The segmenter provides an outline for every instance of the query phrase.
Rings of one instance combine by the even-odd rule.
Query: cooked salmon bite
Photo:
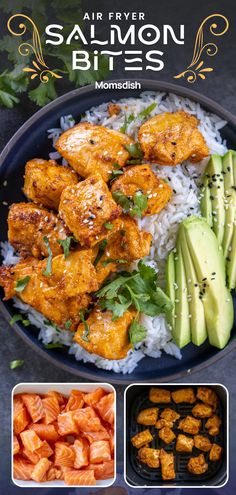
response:
[[[50,209],[57,210],[59,205],[61,193],[66,187],[75,185],[78,181],[78,177],[74,170],[69,167],[59,165],[53,160],[46,161],[48,160],[34,158],[26,163],[25,172],[25,177],[23,191],[27,198],[38,204],[42,205]]]
[[[172,392],[172,397],[173,401],[177,404],[182,403],[188,403],[192,404],[196,402],[196,399],[195,394],[193,388],[189,387],[184,387],[186,388],[179,389]]]
[[[155,469],[159,468],[160,464],[160,450],[152,448],[147,447],[143,446],[145,447],[141,447],[138,451],[138,460],[151,468]]]
[[[178,434],[176,444],[176,450],[177,452],[181,452],[192,453],[192,450],[194,446],[194,441],[192,438],[182,434]]]
[[[208,465],[205,459],[204,454],[200,454],[199,456],[195,457],[191,457],[188,462],[187,467],[188,470],[191,474],[198,475],[204,474],[208,469]]]
[[[138,449],[147,445],[153,440],[153,436],[150,430],[146,429],[138,433],[131,438],[131,442],[134,447]]]
[[[165,181],[159,178],[152,170],[150,166],[145,164],[146,165],[142,165],[126,167],[123,174],[118,177],[112,184],[111,190],[112,192],[119,191],[129,198],[133,198],[136,192],[140,192],[147,196],[147,209],[143,212],[143,216],[157,214],[163,209],[170,199],[172,195],[172,189]]]
[[[53,256],[63,253],[62,246],[57,242],[61,240],[65,240],[70,233],[68,229],[55,213],[51,212],[46,209],[29,202],[24,204],[23,202],[12,204],[9,209],[8,220],[8,238],[10,243],[14,248],[23,257],[32,255],[37,258],[48,257],[48,249],[44,239],[47,236]]]
[[[68,187],[62,192],[59,208],[59,212],[60,216],[82,246],[92,247],[107,236],[107,225],[122,214],[122,208],[113,200],[111,193],[100,174],[96,173],[72,187]]]
[[[183,111],[177,111],[173,113],[167,112],[159,114],[146,121],[139,129],[138,138],[144,155],[144,159],[162,165],[167,165],[174,166],[188,159],[193,163],[198,162],[209,155],[209,150],[204,138],[198,128],[198,122],[197,118]]]
[[[130,156],[129,152],[127,151],[126,147],[134,143],[133,139],[122,133],[99,125],[95,125],[87,122],[82,122],[66,131],[60,136],[55,145],[57,150],[68,162],[79,175],[85,178],[94,173],[99,172],[106,183],[113,172],[117,167],[123,167]]]
[[[148,408],[139,412],[136,420],[138,424],[147,425],[155,425],[158,415],[158,408]]]
[[[165,480],[171,480],[175,479],[176,476],[175,471],[175,458],[173,453],[166,452],[164,449],[161,449],[160,454],[161,469],[162,479]]]
[[[96,307],[90,313],[85,323],[81,322],[78,327],[73,340],[90,353],[94,353],[106,359],[115,360],[126,358],[128,352],[132,347],[129,337],[129,328],[135,317],[135,312],[127,311],[120,317],[114,321],[112,320],[113,314],[111,311],[102,311],[100,308]]]

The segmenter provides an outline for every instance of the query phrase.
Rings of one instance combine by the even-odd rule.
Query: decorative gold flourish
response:
[[[54,71],[56,70],[51,70],[46,63],[43,56],[41,42],[38,30],[34,22],[31,18],[24,14],[15,14],[8,19],[7,25],[8,29],[12,35],[17,36],[23,36],[27,30],[27,25],[23,22],[18,23],[18,32],[12,28],[12,21],[17,18],[24,19],[29,23],[33,31],[32,38],[32,43],[26,42],[22,42],[18,48],[18,52],[23,56],[28,56],[32,52],[35,56],[36,60],[32,61],[33,67],[26,67],[22,69],[24,72],[31,73],[30,77],[32,80],[38,77],[42,83],[47,83],[49,80],[49,76],[57,78],[63,78]]]
[[[224,15],[220,14],[213,14],[206,17],[201,24],[198,30],[196,37],[193,56],[191,62],[184,71],[173,77],[179,79],[186,76],[188,83],[193,83],[197,81],[197,76],[203,79],[207,78],[205,74],[213,71],[214,69],[211,67],[204,67],[204,61],[200,60],[204,51],[208,56],[214,57],[218,52],[218,48],[215,43],[209,42],[204,44],[204,29],[207,23],[210,19],[215,21],[210,24],[209,29],[210,33],[214,36],[220,36],[224,35],[227,31],[229,26],[229,21]],[[219,17],[224,23],[223,29],[219,29],[217,22],[216,22]]]

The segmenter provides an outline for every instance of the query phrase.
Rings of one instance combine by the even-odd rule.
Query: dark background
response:
[[[235,53],[236,45],[236,15],[235,0],[220,1],[216,0],[168,0],[128,0],[99,1],[87,0],[83,5],[83,10],[89,12],[98,10],[104,14],[109,11],[119,12],[126,11],[140,11],[146,13],[146,23],[153,23],[160,26],[165,23],[174,26],[185,23],[185,45],[179,45],[171,44],[165,48],[165,69],[161,72],[142,72],[133,73],[124,71],[122,62],[119,62],[110,77],[112,79],[141,77],[177,83],[195,90],[212,98],[236,115],[235,81],[236,75]],[[10,395],[12,387],[19,382],[64,382],[83,381],[55,367],[32,351],[18,336],[14,334],[12,328],[0,316],[1,349],[0,374],[1,378],[0,393],[1,399],[0,468],[1,476],[0,495],[6,495],[14,493],[25,493],[20,489],[14,490],[10,483]],[[185,69],[192,57],[195,37],[197,29],[204,18],[216,12],[224,14],[230,21],[229,31],[222,38],[214,39],[218,46],[219,52],[214,58],[204,57],[207,66],[214,67],[214,72],[208,74],[206,80],[198,80],[194,85],[190,85],[185,79],[174,80],[172,76]],[[230,436],[231,444],[230,453],[231,461],[230,482],[219,493],[233,493],[233,487],[236,476],[233,472],[233,466],[236,455],[236,451],[234,439],[236,434],[235,417],[236,398],[235,391],[236,363],[234,353],[231,353],[222,360],[202,371],[194,374],[188,378],[188,382],[206,383],[223,383],[230,391]],[[10,110],[0,108],[0,144],[1,150],[17,129],[36,111],[37,107],[24,96],[18,106]],[[120,463],[120,471],[122,474],[123,448],[123,405],[122,400],[124,388],[120,386],[116,389],[118,393],[118,459]],[[25,363],[23,367],[14,371],[10,371],[9,362],[15,359],[24,359]],[[102,23],[97,23],[99,34],[105,37],[107,26],[105,19]],[[61,80],[58,86],[60,95],[70,88],[66,81]],[[1,31],[6,33],[5,22],[8,17],[2,16],[1,21]],[[27,490],[26,494],[30,492],[46,495],[47,490]],[[15,13],[20,11],[19,2],[15,1],[16,7]],[[6,2],[0,0],[0,7]],[[210,493],[210,490],[204,490],[200,493],[206,492]],[[49,492],[55,495],[55,489]],[[75,492],[72,488],[68,493]],[[154,493],[161,493],[158,489]],[[109,373],[106,380],[109,381]],[[111,494],[111,488],[107,493]]]

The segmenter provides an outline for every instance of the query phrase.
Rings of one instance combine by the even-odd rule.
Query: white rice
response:
[[[153,170],[158,176],[167,180],[174,191],[173,197],[166,207],[157,215],[146,217],[139,221],[140,228],[152,233],[153,241],[150,254],[146,260],[147,264],[155,267],[158,272],[159,284],[164,286],[164,274],[165,262],[169,251],[174,248],[179,223],[191,214],[200,215],[199,202],[199,180],[208,160],[204,160],[200,164],[194,165],[189,162],[173,167],[152,165]],[[171,332],[163,315],[152,318],[146,315],[141,315],[141,321],[147,329],[145,341],[141,343],[122,360],[110,360],[104,359],[94,354],[90,354],[79,345],[72,341],[73,335],[68,331],[59,331],[53,326],[46,324],[44,316],[25,304],[15,297],[14,305],[18,310],[25,314],[33,325],[40,329],[38,337],[44,344],[53,343],[61,343],[69,347],[69,354],[75,355],[75,360],[94,363],[97,367],[123,374],[130,373],[146,355],[155,359],[161,357],[163,351],[180,360],[181,354],[180,350],[172,340]],[[109,116],[107,103],[102,104],[87,111],[82,120],[103,125],[112,129],[119,130],[124,123],[125,117],[133,113],[136,118],[128,124],[127,133],[137,140],[137,132],[144,119],[138,118],[139,113],[155,102],[157,105],[148,118],[162,112],[182,109],[196,116],[200,121],[199,128],[204,136],[211,153],[223,154],[227,151],[226,143],[222,139],[219,131],[226,123],[217,116],[207,112],[197,103],[173,94],[165,95],[165,93],[145,92],[138,98],[123,99],[118,102],[122,111],[117,115]],[[48,136],[52,141],[53,147],[60,134],[75,124],[72,114],[61,118],[59,127],[48,130]],[[7,242],[1,244],[4,265],[14,264],[19,260],[12,247]],[[50,159],[62,159],[58,152],[53,151],[50,155]],[[66,161],[62,160],[62,165],[67,165]]]

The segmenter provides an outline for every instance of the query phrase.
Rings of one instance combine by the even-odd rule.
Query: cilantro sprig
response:
[[[125,212],[130,214],[132,217],[136,216],[140,218],[142,217],[143,213],[147,210],[148,206],[148,200],[147,196],[140,191],[137,191],[134,195],[132,199],[131,199],[125,195],[120,191],[114,191],[112,194],[114,200],[122,207]]]
[[[104,309],[111,310],[113,313],[113,320],[115,320],[124,314],[125,311],[132,306],[134,306],[138,314],[141,313],[154,317],[162,313],[166,313],[170,311],[172,307],[172,303],[168,297],[157,284],[157,273],[153,268],[140,261],[137,270],[130,272],[122,272],[113,280],[108,283],[96,293],[100,306]]]
[[[71,242],[75,240],[74,237],[75,236],[69,236],[65,238],[67,239],[61,239],[57,240],[57,243],[62,246],[64,253],[64,257],[65,259],[69,256],[71,244]]]
[[[47,248],[48,254],[47,262],[46,266],[46,270],[43,270],[43,275],[48,276],[50,276],[52,272],[52,260],[53,254],[50,245],[49,240],[47,236],[45,236],[44,235],[43,240]]]
[[[27,276],[21,279],[18,279],[16,283],[15,290],[17,292],[21,292],[25,289],[29,282],[30,278],[30,276]]]
[[[81,310],[80,311],[80,318],[82,322],[84,325],[84,332],[81,337],[81,339],[85,341],[85,342],[89,342],[89,335],[90,329],[88,324],[86,320],[85,319],[85,311]]]

